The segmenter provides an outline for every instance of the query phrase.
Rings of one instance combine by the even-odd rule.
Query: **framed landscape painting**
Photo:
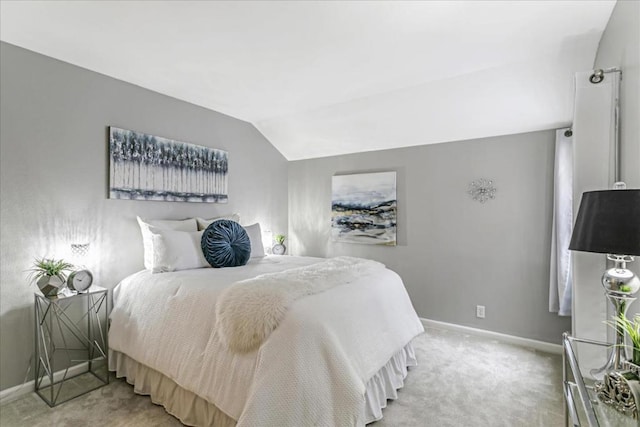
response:
[[[201,146],[114,127],[109,127],[110,178],[110,188],[109,197],[113,199],[227,203],[228,152],[222,150]]]
[[[333,241],[338,242],[380,245],[396,245],[396,221],[397,215],[396,184],[396,172],[373,173],[332,176],[332,216],[331,233]]]

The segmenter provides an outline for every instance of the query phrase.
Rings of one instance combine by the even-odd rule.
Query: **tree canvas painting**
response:
[[[356,243],[380,245],[396,245],[396,219],[397,215],[396,206],[396,172],[384,172],[380,173],[372,173],[332,176],[332,226],[331,230],[332,240],[336,242]]]
[[[186,143],[133,131],[110,127],[110,139],[109,143],[110,155],[110,198],[142,200],[227,203],[227,198],[228,153],[222,150]]]

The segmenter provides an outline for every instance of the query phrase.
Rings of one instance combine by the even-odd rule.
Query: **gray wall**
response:
[[[621,114],[620,121],[621,161],[621,177],[627,183],[629,188],[640,188],[640,23],[640,1],[618,0],[598,47],[594,68],[607,68],[616,66],[622,68],[622,79],[620,87],[620,106]]]
[[[640,188],[640,2],[619,0],[616,4],[599,44],[593,68],[621,67],[622,79],[620,83],[620,133],[621,155],[621,179],[627,183],[627,188]],[[606,267],[605,256],[600,254],[573,252],[573,272],[574,282],[573,331],[576,336],[604,341],[613,330],[602,323],[606,304],[611,315],[613,307],[605,301],[599,278]],[[606,177],[606,161],[601,161],[593,154],[599,152],[597,147],[581,144],[577,144],[574,148],[575,167],[574,194],[574,206],[578,204],[583,191],[600,190],[605,188],[606,184],[594,188],[594,171],[603,171]],[[630,317],[640,312],[640,304],[636,302],[630,306],[628,313]],[[628,265],[636,274],[640,274],[640,261]]]
[[[289,246],[294,255],[326,256],[351,255],[379,260],[402,276],[417,311],[421,317],[555,343],[560,342],[562,332],[571,329],[570,320],[548,312],[548,287],[554,151],[554,130],[516,135],[299,161],[289,162]],[[384,247],[330,242],[331,176],[337,174],[383,171],[397,170],[398,226],[398,247]],[[466,192],[470,181],[481,177],[493,179],[497,188],[497,198],[484,204],[472,200]],[[475,318],[475,305],[486,305],[486,319]]]
[[[28,286],[25,272],[35,256],[59,256],[68,252],[70,243],[90,241],[96,284],[112,289],[123,277],[142,268],[142,245],[135,215],[153,218],[209,217],[234,212],[240,213],[243,224],[259,221],[275,233],[287,231],[287,162],[251,124],[40,55],[2,42],[0,48],[1,101],[0,166],[1,176],[0,307],[0,389],[6,389],[23,381],[33,347],[33,286]],[[108,175],[107,129],[110,125],[230,151],[229,204],[146,202],[107,199]]]

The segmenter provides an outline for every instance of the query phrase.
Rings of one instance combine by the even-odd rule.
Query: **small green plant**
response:
[[[284,242],[286,238],[286,236],[281,234],[276,234],[274,238],[275,242],[278,244],[282,245]]]
[[[74,268],[74,265],[61,259],[59,260],[47,258],[36,258],[34,261],[33,266],[30,270],[29,278],[31,282],[36,282],[41,278],[46,276],[51,277],[56,276],[60,278],[61,280],[66,281],[66,276],[65,272]]]
[[[617,330],[625,332],[630,338],[633,348],[633,362],[640,365],[640,314],[636,314],[632,320],[629,320],[623,313],[619,317],[615,316],[611,320],[604,322]]]

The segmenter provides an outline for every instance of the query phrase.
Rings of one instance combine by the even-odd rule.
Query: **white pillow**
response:
[[[197,223],[195,218],[193,218],[182,220],[144,220],[138,216],[137,220],[140,227],[143,241],[144,255],[144,267],[147,269],[153,269],[154,250],[152,236],[149,226],[154,226],[158,228],[185,231],[198,231]]]
[[[173,271],[208,267],[209,265],[204,256],[201,247],[201,239],[204,231],[186,232],[160,228],[153,226],[148,226],[152,236],[154,252],[152,273],[156,273],[169,272]]]
[[[198,230],[204,230],[212,223],[217,220],[224,219],[231,220],[239,223],[240,219],[239,214],[235,213],[233,214],[227,215],[213,218],[209,219],[204,219],[197,217],[196,219],[198,227]]]
[[[259,223],[257,223],[247,226],[243,226],[250,240],[251,244],[251,253],[250,258],[263,257],[265,256],[264,247],[262,241],[262,237],[260,225]]]

